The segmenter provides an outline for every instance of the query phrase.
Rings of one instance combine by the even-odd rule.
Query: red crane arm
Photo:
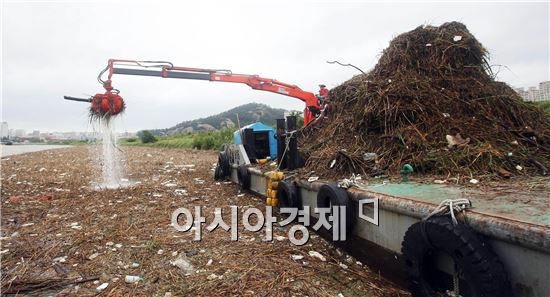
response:
[[[214,69],[205,69],[185,67],[177,67],[168,62],[123,60],[113,59],[108,61],[108,65],[100,74],[98,78],[108,92],[114,89],[111,84],[111,79],[114,74],[149,76],[156,76],[166,78],[173,78],[203,80],[246,84],[253,89],[271,92],[299,99],[306,103],[306,107],[304,111],[304,124],[306,125],[313,121],[320,108],[317,98],[312,92],[308,92],[303,90],[297,86],[281,82],[273,79],[261,77],[257,75],[235,74],[228,70]],[[101,75],[108,71],[108,81],[101,80]]]

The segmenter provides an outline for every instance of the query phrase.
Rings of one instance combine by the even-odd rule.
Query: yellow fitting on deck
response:
[[[267,173],[268,178],[276,181],[281,180],[284,178],[284,173],[281,171],[271,171]]]

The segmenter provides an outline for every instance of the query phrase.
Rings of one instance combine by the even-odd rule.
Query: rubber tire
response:
[[[220,166],[218,165],[217,165],[214,172],[214,179],[217,180],[222,180],[223,178],[222,174],[222,170]]]
[[[454,225],[449,217],[439,216],[425,222],[425,236],[422,232],[422,222],[415,223],[406,231],[402,245],[402,252],[406,271],[409,277],[411,293],[415,297],[425,297],[440,296],[430,287],[423,269],[424,259],[433,251],[443,252],[452,257],[461,269],[475,297],[500,297],[513,296],[512,289],[503,265],[487,243],[467,225],[463,224]]]
[[[333,206],[346,206],[346,228],[347,232],[351,232],[353,230],[354,222],[354,217],[353,219],[354,211],[353,205],[349,198],[346,190],[341,188],[336,185],[332,184],[323,184],[320,188],[317,194],[317,208],[327,208]]]
[[[299,197],[298,189],[292,182],[283,180],[278,183],[277,192],[276,196],[279,202],[279,208],[294,208],[301,209],[302,206]]]
[[[237,169],[237,174],[238,180],[240,187],[241,190],[249,190],[251,185],[251,175],[248,169],[245,165],[239,165]]]
[[[222,167],[221,168],[222,173],[221,176],[223,178],[227,177],[231,175],[231,169],[230,165],[229,158],[226,153],[227,152],[221,152],[219,153],[218,160],[218,166]]]

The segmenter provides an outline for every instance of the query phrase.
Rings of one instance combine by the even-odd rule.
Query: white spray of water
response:
[[[102,153],[100,156],[100,160],[102,176],[102,180],[98,186],[100,188],[107,188],[112,189],[121,187],[129,181],[122,177],[122,167],[119,149],[117,145],[117,138],[114,120],[101,120],[100,126],[102,137]]]

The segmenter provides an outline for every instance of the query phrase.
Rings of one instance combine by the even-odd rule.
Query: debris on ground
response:
[[[484,176],[497,177],[500,169],[504,169],[516,175],[546,175],[550,166],[550,118],[536,105],[526,102],[509,86],[496,80],[488,62],[488,52],[463,24],[451,21],[438,27],[422,26],[394,38],[385,50],[374,69],[366,74],[358,75],[330,91],[327,117],[303,129],[299,139],[301,151],[307,161],[304,172],[314,171],[326,178],[340,178],[355,172],[369,176],[373,171],[383,170],[390,174],[397,174],[403,164],[408,163],[414,167],[416,173],[445,176],[462,176],[461,183],[466,183],[471,176]],[[363,157],[367,154],[376,154],[376,162],[368,161]]]
[[[273,228],[273,241],[258,240],[266,234],[247,231],[239,220],[239,241],[231,241],[231,234],[220,227],[210,232],[203,226],[202,241],[194,241],[194,232],[179,232],[171,226],[171,215],[177,208],[201,206],[207,223],[212,223],[216,207],[222,208],[224,221],[229,224],[231,199],[239,194],[244,194],[236,204],[242,211],[244,206],[264,209],[265,201],[250,193],[239,193],[239,187],[229,182],[222,182],[218,186],[212,177],[211,165],[218,158],[215,152],[144,147],[122,147],[121,157],[124,161],[124,174],[132,182],[130,186],[113,189],[99,189],[93,185],[94,177],[101,176],[94,167],[93,156],[87,146],[77,146],[71,148],[47,151],[15,156],[2,160],[1,193],[2,213],[1,219],[2,293],[31,295],[37,292],[44,295],[75,296],[95,296],[99,293],[111,296],[168,296],[204,296],[255,296],[268,292],[274,296],[336,296],[340,293],[346,296],[410,296],[407,292],[379,276],[378,272],[355,263],[352,257],[341,252],[329,242],[313,234],[304,246],[295,246],[286,238],[289,226]],[[55,193],[55,199],[45,202],[36,200],[42,195],[55,192],[54,188],[65,189]],[[309,256],[309,251],[317,251],[326,261]],[[44,174],[37,170],[44,167],[49,172],[66,174]],[[170,170],[181,165],[193,170]],[[349,267],[344,270],[338,264],[343,262]],[[185,189],[185,194],[176,192],[175,189]],[[178,187],[167,187],[174,182]]]

